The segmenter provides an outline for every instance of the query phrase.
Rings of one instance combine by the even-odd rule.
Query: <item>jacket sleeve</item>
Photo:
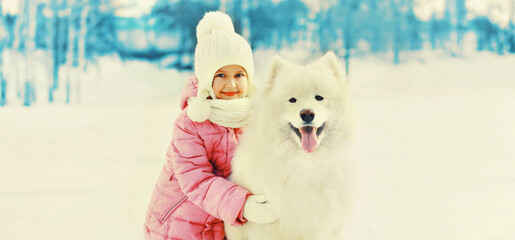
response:
[[[194,124],[186,115],[183,111],[179,116],[176,122],[173,134],[172,147],[176,157],[172,159],[172,165],[182,191],[187,195],[189,200],[208,213],[221,220],[232,225],[241,225],[246,222],[242,215],[243,206],[246,200],[251,193],[244,188],[237,185],[222,177],[217,176],[213,174],[213,167],[208,158],[206,149],[203,141],[198,134]]]

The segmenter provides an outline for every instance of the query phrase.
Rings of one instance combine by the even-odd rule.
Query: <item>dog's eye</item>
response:
[[[315,98],[317,101],[322,101],[324,98],[322,96],[318,95],[316,95]]]
[[[291,103],[295,103],[297,101],[296,98],[290,98],[289,101]]]

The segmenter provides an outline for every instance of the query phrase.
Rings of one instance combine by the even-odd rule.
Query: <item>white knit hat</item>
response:
[[[251,47],[243,37],[235,33],[231,18],[226,14],[218,11],[206,13],[197,26],[197,44],[195,52],[194,66],[195,74],[199,82],[197,97],[203,100],[209,96],[213,99],[216,99],[212,86],[215,73],[221,68],[228,65],[240,65],[246,70],[248,82],[248,91],[247,95],[250,96],[255,92],[255,84],[253,80],[254,72],[254,64]]]
[[[254,62],[251,48],[246,40],[235,32],[231,18],[227,14],[217,11],[206,13],[197,26],[197,45],[195,50],[194,67],[195,74],[198,80],[198,88],[197,97],[188,99],[188,115],[193,121],[200,122],[204,121],[210,116],[211,110],[211,105],[207,99],[209,96],[212,99],[217,99],[212,86],[215,73],[221,68],[228,65],[238,65],[244,68],[247,73],[247,96],[252,97],[257,91],[257,86],[253,80],[254,72]]]

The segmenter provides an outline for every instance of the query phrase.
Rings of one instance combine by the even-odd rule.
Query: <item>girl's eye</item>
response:
[[[221,73],[219,74],[217,74],[216,77],[224,78],[225,76],[225,74]]]
[[[317,101],[322,101],[324,98],[322,96],[318,95],[316,95],[315,98]]]
[[[236,74],[235,77],[238,78],[245,76],[244,75],[240,73],[241,74]]]
[[[296,98],[290,98],[289,101],[291,103],[295,103],[297,101]]]

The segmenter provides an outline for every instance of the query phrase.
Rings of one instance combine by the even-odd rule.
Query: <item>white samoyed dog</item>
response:
[[[229,240],[249,239],[270,240],[278,239],[282,240],[297,239],[321,240],[344,239],[344,228],[354,194],[354,164],[349,160],[347,152],[351,127],[348,91],[345,75],[337,58],[334,53],[329,52],[316,62],[306,66],[291,63],[277,56],[273,59],[269,76],[262,92],[256,99],[253,118],[249,124],[232,161],[232,181],[250,190],[253,194],[266,196],[276,213],[278,220],[270,224],[259,224],[248,222],[241,227],[225,226],[227,236]]]

